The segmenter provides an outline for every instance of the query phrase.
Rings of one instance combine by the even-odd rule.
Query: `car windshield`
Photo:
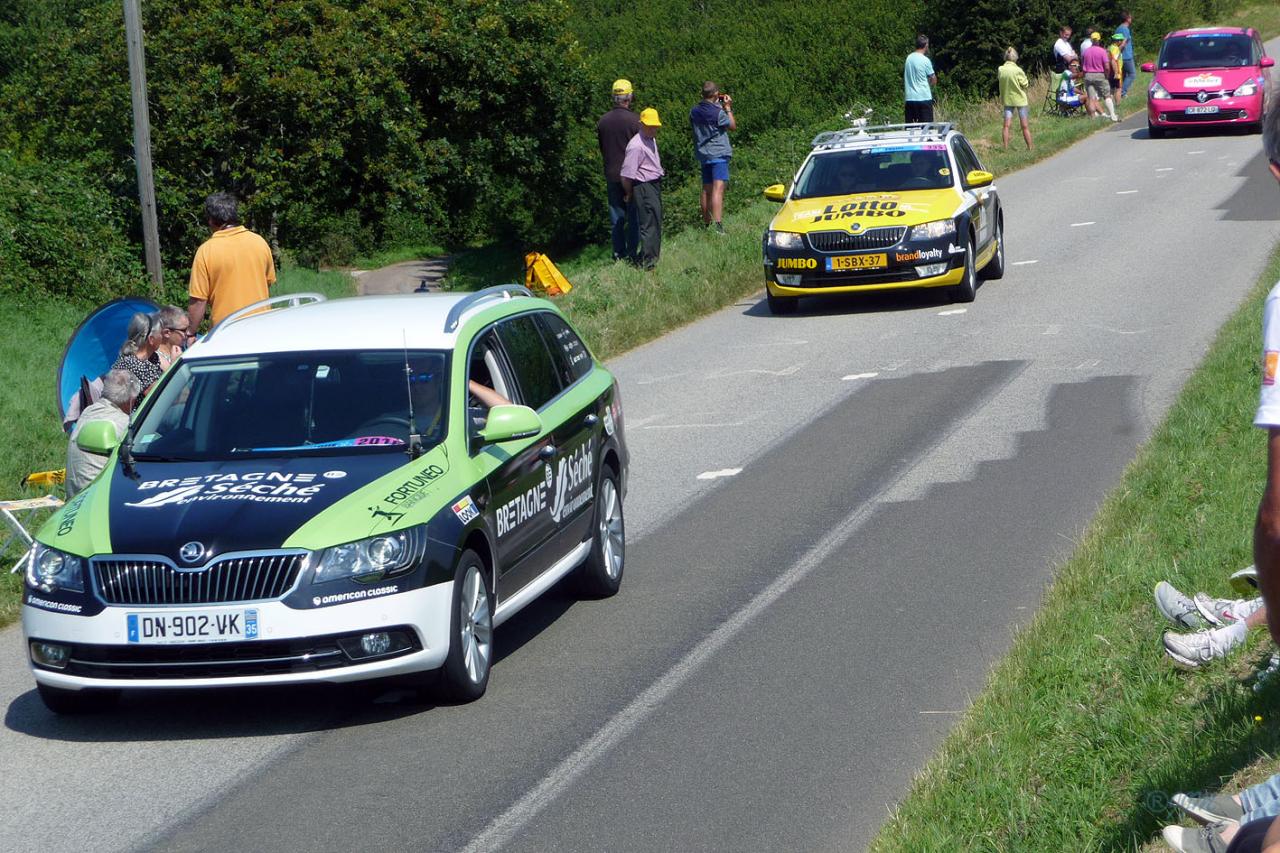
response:
[[[952,181],[945,145],[886,146],[855,150],[834,152],[811,157],[796,181],[792,198],[809,198],[883,192],[892,192],[921,189],[942,189],[950,186]]]
[[[413,419],[425,449],[444,439],[448,360],[444,352],[395,350],[364,352],[293,352],[226,359],[181,361],[164,381],[132,430],[134,456],[140,459],[224,460],[256,456],[299,456],[405,451],[410,435],[410,402],[412,398]]]
[[[1194,34],[1167,39],[1162,45],[1158,66],[1161,70],[1244,67],[1252,64],[1252,45],[1249,36],[1234,34]]]

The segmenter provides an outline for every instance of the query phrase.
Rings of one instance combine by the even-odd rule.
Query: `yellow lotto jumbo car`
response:
[[[964,136],[948,123],[861,127],[819,134],[789,189],[778,183],[763,191],[766,198],[784,203],[763,238],[763,259],[769,308],[776,314],[794,313],[800,296],[893,289],[946,287],[952,301],[969,302],[975,298],[979,278],[998,279],[1004,274],[1003,213],[992,173],[986,171]]]

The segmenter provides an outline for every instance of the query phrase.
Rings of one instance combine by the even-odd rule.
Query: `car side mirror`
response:
[[[978,170],[972,170],[967,173],[965,181],[967,186],[972,188],[988,186],[994,182],[994,175],[988,171]]]
[[[1155,68],[1153,63],[1148,62],[1141,65],[1141,69],[1143,72],[1150,73],[1154,72]]]
[[[1263,57],[1260,59],[1259,66],[1262,68],[1270,68],[1275,66],[1275,59],[1272,57]]]
[[[785,184],[775,184],[768,187],[763,190],[763,196],[770,201],[779,202],[784,202],[786,197],[787,190]]]
[[[492,407],[489,411],[485,426],[480,432],[479,436],[482,443],[489,444],[533,437],[541,433],[543,428],[540,418],[534,410],[526,406],[518,405],[501,405]]]
[[[82,425],[76,435],[76,444],[81,450],[98,455],[109,455],[120,443],[120,438],[116,426],[112,421],[98,420],[86,423]]]

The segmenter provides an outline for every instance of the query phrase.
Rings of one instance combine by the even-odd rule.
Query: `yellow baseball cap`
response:
[[[1096,31],[1090,33],[1090,39],[1095,42],[1099,41],[1101,38],[1100,33]]]
[[[616,96],[623,96],[633,94],[633,88],[631,82],[626,79],[621,78],[614,81],[612,85],[612,94]]]
[[[654,108],[646,108],[640,112],[640,123],[647,126],[654,127],[662,127],[657,110]]]

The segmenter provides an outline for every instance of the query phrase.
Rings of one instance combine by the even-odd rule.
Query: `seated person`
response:
[[[82,490],[106,468],[108,456],[89,453],[80,449],[76,442],[77,435],[82,427],[89,422],[106,420],[114,424],[119,438],[123,439],[135,401],[140,393],[140,383],[130,371],[122,369],[112,369],[103,377],[102,393],[99,399],[86,407],[79,417],[71,433],[67,454],[65,483],[66,497],[69,500]]]
[[[1058,102],[1066,106],[1077,107],[1082,106],[1083,100],[1078,85],[1082,83],[1083,75],[1079,61],[1072,61],[1067,69],[1059,75],[1056,97]]]

